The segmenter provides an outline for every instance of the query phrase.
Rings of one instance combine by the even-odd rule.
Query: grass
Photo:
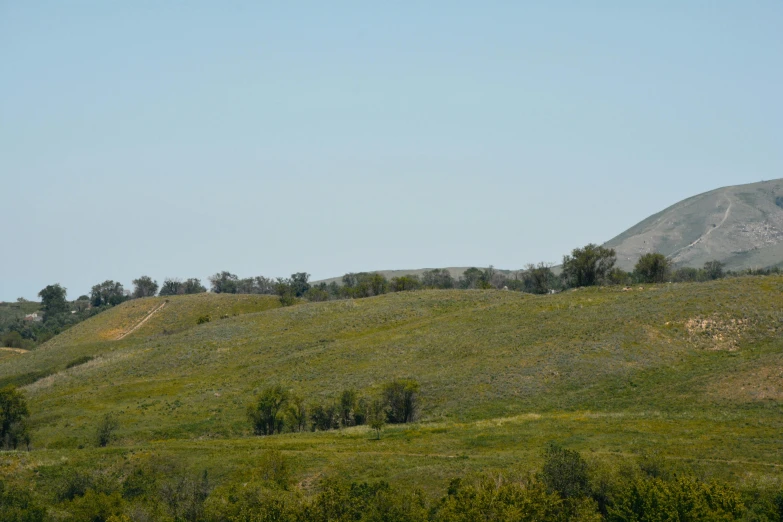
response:
[[[291,459],[297,479],[305,489],[329,475],[412,483],[433,491],[456,474],[483,470],[536,467],[546,441],[556,439],[594,458],[631,459],[641,452],[657,450],[671,461],[706,475],[737,482],[781,482],[783,459],[780,453],[783,413],[779,400],[783,389],[783,341],[782,276],[725,279],[710,283],[651,286],[627,292],[612,288],[583,289],[551,296],[535,296],[503,291],[431,291],[392,294],[361,300],[302,304],[282,309],[274,297],[205,295],[174,298],[137,331],[120,341],[108,340],[144,317],[161,299],[134,300],[80,324],[32,352],[0,361],[0,380],[51,372],[27,386],[36,452],[0,456],[0,469],[35,470],[61,466],[121,465],[128,459],[150,454],[175,457],[218,478],[242,478],[265,449],[279,449]],[[265,438],[251,437],[244,409],[262,387],[278,383],[312,400],[330,400],[351,386],[367,397],[378,393],[383,382],[399,377],[414,377],[422,386],[422,421],[413,425],[387,427],[380,442],[364,427],[324,433],[287,434]],[[92,448],[96,422],[109,411],[120,420],[119,438],[110,449]],[[209,324],[195,325],[202,313],[213,317]]]

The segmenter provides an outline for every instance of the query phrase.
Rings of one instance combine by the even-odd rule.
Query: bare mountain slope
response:
[[[700,266],[711,259],[724,262],[729,269],[759,268],[783,264],[783,179],[721,188],[686,199],[646,219],[604,244],[617,250],[618,266],[629,271],[642,254],[656,251],[666,255],[678,266]]]

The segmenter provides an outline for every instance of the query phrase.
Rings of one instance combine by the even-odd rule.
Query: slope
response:
[[[50,369],[53,373],[25,387],[31,405],[35,444],[50,451],[34,455],[38,466],[106,462],[142,451],[174,456],[217,475],[248,473],[264,448],[279,448],[292,458],[297,477],[303,480],[326,473],[414,482],[425,487],[441,486],[454,471],[509,466],[523,458],[535,460],[544,441],[555,438],[598,453],[628,455],[643,448],[654,449],[673,459],[688,458],[714,472],[753,471],[776,481],[783,462],[777,443],[783,420],[777,400],[783,395],[781,277],[723,279],[712,283],[653,286],[627,293],[610,287],[581,290],[550,296],[534,296],[502,291],[431,291],[389,294],[369,299],[307,304],[246,314],[192,326],[169,334],[159,328],[118,341],[77,344],[56,343],[0,363],[0,379]],[[413,377],[422,384],[422,424],[389,428],[377,445],[363,428],[324,433],[252,438],[244,410],[261,388],[279,383],[312,403],[336,400],[342,390],[353,387],[363,396],[376,396],[384,382],[397,377]],[[91,444],[96,423],[107,411],[116,414],[121,426],[114,451],[77,449]],[[114,328],[114,322],[96,317],[83,325],[96,339]],[[65,368],[67,360],[93,356],[82,365]],[[238,296],[224,296],[213,302],[223,307]],[[161,320],[175,307],[162,309]]]
[[[618,255],[618,266],[626,270],[631,270],[641,254],[658,251],[668,256],[675,264],[683,266],[700,266],[711,260],[719,260],[731,269],[763,268],[783,263],[783,179],[721,188],[686,199],[646,219],[609,241],[604,245],[614,248]]]

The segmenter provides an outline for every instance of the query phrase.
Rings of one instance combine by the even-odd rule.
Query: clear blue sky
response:
[[[128,285],[135,276],[204,278],[219,270],[274,277],[307,270],[317,279],[360,270],[474,265],[518,268],[529,262],[557,261],[575,246],[608,240],[638,221],[685,197],[717,187],[783,177],[783,1],[735,1],[565,2],[287,2],[34,2],[0,0],[0,206],[1,210],[0,299],[31,298],[47,284],[60,282],[74,298],[105,278]]]

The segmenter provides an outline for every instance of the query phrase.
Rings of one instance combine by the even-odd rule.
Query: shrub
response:
[[[81,356],[73,360],[66,365],[66,369],[69,369],[86,363],[89,362],[95,358],[92,356],[84,355],[86,356]]]
[[[7,449],[15,449],[21,444],[29,445],[29,434],[25,421],[29,415],[29,411],[23,394],[12,385],[0,389],[0,443]]]
[[[290,479],[290,473],[286,459],[280,451],[272,450],[267,450],[261,454],[258,467],[260,478],[265,481],[269,482],[284,490],[288,488]]]
[[[112,413],[108,413],[103,416],[96,429],[96,441],[99,447],[106,447],[112,440],[116,431],[119,427],[119,423]]]
[[[734,490],[715,484],[700,482],[688,477],[681,477],[672,481],[650,478],[637,479],[627,486],[623,491],[616,495],[614,503],[609,507],[607,520],[612,521],[643,520],[737,520],[741,518],[744,508],[739,494]]]
[[[540,475],[542,481],[547,487],[549,491],[558,493],[563,499],[585,496],[588,492],[588,468],[587,464],[578,452],[564,448],[557,443],[551,442],[547,446],[544,452],[544,463]]]
[[[210,315],[202,315],[197,318],[197,324],[199,325],[204,324],[210,322],[211,319]]]
[[[17,488],[7,484],[0,480],[0,519],[4,522],[43,522],[46,518],[46,509],[38,504],[30,493],[21,488]]]

